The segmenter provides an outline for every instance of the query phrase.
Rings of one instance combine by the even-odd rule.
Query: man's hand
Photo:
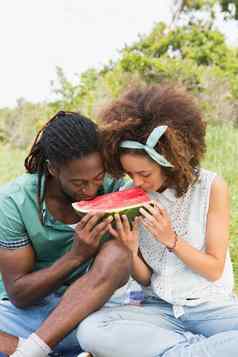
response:
[[[113,219],[113,217],[109,217],[101,221],[103,214],[87,213],[81,220],[77,225],[75,230],[74,241],[71,249],[71,253],[75,256],[82,258],[84,260],[86,260],[96,255],[100,245],[100,238],[109,230],[109,226]]]

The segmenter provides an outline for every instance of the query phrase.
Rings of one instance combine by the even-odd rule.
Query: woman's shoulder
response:
[[[226,198],[227,198],[229,194],[228,191],[229,191],[227,182],[226,181],[223,177],[212,171],[204,169],[201,169],[200,172],[199,180],[202,188],[206,189],[206,190],[209,194],[210,199],[209,197],[210,202],[219,199],[219,196],[221,199]]]
[[[198,173],[198,177],[193,186],[197,187],[196,188],[208,191],[210,191],[214,181],[215,181],[218,176],[216,172],[202,168],[201,168]]]
[[[211,199],[213,198],[217,200],[220,196],[221,200],[223,198],[228,198],[229,194],[229,190],[228,185],[224,178],[220,176],[216,176],[212,183],[211,188]]]
[[[198,178],[199,176],[199,180],[210,179],[208,178],[213,179],[217,176],[217,173],[214,171],[209,170],[205,168],[200,168]]]
[[[201,168],[199,173],[199,177],[198,181],[202,182],[200,183],[210,182],[211,188],[211,189],[215,188],[216,189],[223,188],[227,187],[227,184],[224,178],[216,173],[216,172],[202,168]]]

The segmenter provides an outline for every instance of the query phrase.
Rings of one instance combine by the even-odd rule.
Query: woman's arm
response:
[[[143,222],[144,224],[158,240],[169,248],[175,246],[172,250],[174,254],[178,257],[192,270],[211,281],[215,281],[219,279],[223,273],[229,238],[229,197],[227,185],[223,179],[217,176],[212,183],[207,220],[206,235],[206,248],[204,252],[200,251],[193,247],[186,241],[178,235],[176,245],[175,242],[176,237],[173,230],[168,216],[165,210],[158,208],[156,213],[156,208],[149,208],[150,214],[144,210],[141,211],[144,217]]]
[[[133,256],[132,261],[132,277],[139,283],[144,286],[149,286],[152,273],[152,271],[146,264],[141,256],[140,251],[137,255]]]
[[[220,278],[223,272],[228,247],[229,235],[229,197],[227,185],[222,178],[216,177],[212,185],[207,219],[206,236],[206,247],[205,252],[198,251],[182,239],[179,237],[175,248],[173,251],[182,261],[194,271],[211,281],[215,281]]]
[[[138,228],[139,220],[137,216],[135,220],[132,224],[132,228],[131,228],[127,218],[124,214],[121,218],[119,214],[116,214],[115,217],[116,225],[116,229],[113,229],[111,225],[110,232],[113,236],[122,241],[125,246],[129,249],[132,255],[132,268],[131,275],[136,281],[142,285],[147,286],[150,284],[150,280],[152,273],[151,269],[147,266],[142,257],[139,251],[139,237]]]

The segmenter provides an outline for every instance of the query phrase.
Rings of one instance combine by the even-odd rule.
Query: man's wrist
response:
[[[72,265],[72,268],[76,268],[80,265],[85,261],[87,260],[86,258],[81,255],[77,255],[75,254],[71,251],[70,251],[66,253],[64,257],[68,260],[69,260]]]

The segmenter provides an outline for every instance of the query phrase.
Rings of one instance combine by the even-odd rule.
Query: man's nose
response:
[[[83,193],[88,196],[90,197],[94,197],[96,194],[100,186],[100,185],[97,184],[93,182],[88,182],[88,183],[83,189]]]

